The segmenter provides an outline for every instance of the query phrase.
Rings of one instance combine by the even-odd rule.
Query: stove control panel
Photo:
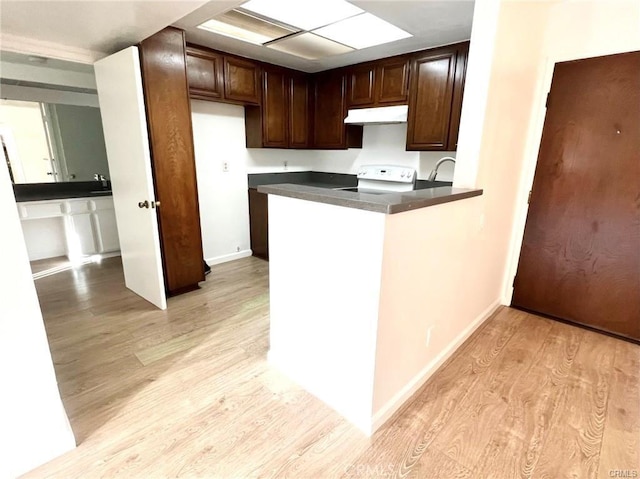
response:
[[[359,180],[361,179],[383,181],[405,183],[414,183],[416,178],[416,172],[414,168],[394,165],[368,165],[366,166],[361,166],[358,171],[357,176]]]

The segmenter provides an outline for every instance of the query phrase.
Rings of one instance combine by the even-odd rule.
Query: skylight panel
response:
[[[313,33],[349,46],[355,49],[361,49],[394,41],[410,37],[413,35],[369,13],[363,13],[315,30],[314,29]]]

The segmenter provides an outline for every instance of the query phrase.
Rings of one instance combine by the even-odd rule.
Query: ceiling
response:
[[[137,43],[174,22],[207,2],[203,0],[153,0],[135,1],[129,0],[107,1],[79,1],[60,1],[0,0],[0,32],[2,36],[11,35],[98,53],[95,57],[101,57]]]
[[[198,25],[218,14],[241,5],[243,1],[217,1],[210,1],[173,24],[184,29],[190,42],[307,72],[315,72],[432,47],[463,41],[470,39],[474,4],[473,0],[412,0],[408,1],[396,0],[348,0],[353,4],[412,34],[413,37],[381,45],[316,60],[309,60],[289,54],[198,29]]]
[[[4,45],[26,45],[16,50],[25,53],[36,53],[47,50],[36,42],[58,45],[90,52],[86,57],[94,60],[135,44],[170,24],[184,29],[190,42],[308,72],[314,72],[470,39],[474,2],[470,0],[349,0],[355,5],[413,34],[413,37],[394,42],[316,60],[309,60],[279,51],[247,43],[195,28],[201,23],[218,14],[241,5],[244,0],[176,0],[60,1],[0,0],[0,35]],[[54,55],[58,58],[75,59],[64,54]],[[22,39],[29,39],[37,43],[22,42]],[[6,41],[11,35],[13,42]]]

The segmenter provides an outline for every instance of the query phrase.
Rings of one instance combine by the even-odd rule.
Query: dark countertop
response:
[[[388,214],[393,214],[459,200],[482,195],[483,189],[470,189],[454,188],[450,186],[435,187],[400,193],[371,194],[337,190],[297,184],[276,184],[274,185],[262,185],[257,188],[258,192],[341,206]]]
[[[90,182],[70,182],[52,183],[30,184],[13,184],[14,194],[17,202],[38,201],[47,200],[80,198],[91,197],[112,196],[110,181],[105,187],[100,181],[92,181]]]
[[[255,189],[259,186],[278,184],[290,184],[303,185],[324,188],[356,187],[358,182],[356,175],[350,174],[333,173],[310,171],[296,172],[261,173],[248,175],[248,185],[250,189]],[[417,179],[415,189],[419,189],[432,188],[442,186],[451,186],[452,182],[438,181],[430,181]]]

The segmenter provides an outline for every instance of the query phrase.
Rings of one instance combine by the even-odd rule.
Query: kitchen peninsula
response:
[[[464,239],[457,236],[457,224],[473,224],[478,219],[458,208],[449,208],[453,201],[482,201],[482,191],[443,187],[397,193],[374,194],[288,184],[259,186],[258,191],[269,195],[269,223],[271,324],[269,360],[274,366],[343,415],[366,434],[371,434],[381,425],[411,396],[470,333],[472,329],[461,333],[438,321],[447,305],[433,297],[432,286],[439,281],[438,273],[445,268],[459,266],[443,264],[438,248],[463,248]]]

